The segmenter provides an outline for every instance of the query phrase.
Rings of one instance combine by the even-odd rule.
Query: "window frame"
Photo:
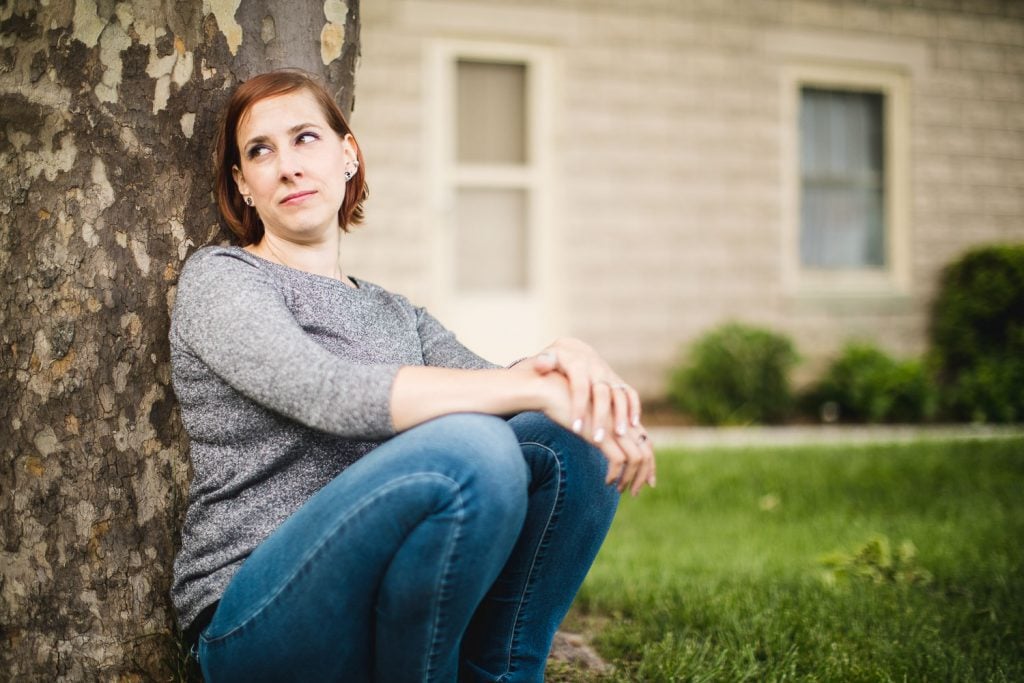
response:
[[[424,64],[425,104],[424,186],[433,236],[431,287],[436,310],[459,329],[471,318],[489,319],[493,311],[501,311],[506,319],[522,321],[515,329],[492,330],[455,329],[468,345],[484,355],[500,359],[513,350],[543,345],[556,327],[558,293],[552,271],[558,239],[554,210],[554,157],[555,103],[557,63],[551,51],[543,46],[440,38],[427,42]],[[521,165],[458,163],[455,127],[457,70],[459,60],[524,64],[526,68],[526,98],[525,163]],[[459,290],[456,280],[457,190],[461,187],[506,189],[520,188],[526,191],[525,259],[526,287],[522,289]]]
[[[782,77],[782,119],[783,123],[782,160],[783,285],[785,293],[799,297],[829,295],[908,295],[910,290],[910,275],[909,80],[904,70],[898,66],[818,61],[794,61],[784,65]],[[801,92],[804,87],[841,91],[877,93],[882,95],[883,135],[884,266],[857,268],[819,268],[804,266],[801,257],[801,218],[802,192],[800,118]]]

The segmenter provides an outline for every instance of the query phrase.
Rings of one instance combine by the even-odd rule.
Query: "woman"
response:
[[[361,220],[366,189],[364,160],[342,114],[325,89],[303,72],[284,70],[258,76],[238,86],[228,104],[216,144],[218,209],[242,246],[203,248],[191,256],[179,280],[170,334],[174,386],[189,435],[194,472],[172,593],[181,624],[208,681],[541,680],[550,643],[609,527],[620,492],[654,484],[654,457],[639,418],[639,399],[588,346],[566,339],[508,368],[498,368],[468,351],[428,313],[395,294],[343,273],[338,257],[340,232]]]

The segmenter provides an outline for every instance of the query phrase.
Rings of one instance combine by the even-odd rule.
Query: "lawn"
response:
[[[657,489],[622,503],[611,533],[580,594],[565,628],[590,633],[599,652],[615,666],[610,681],[1022,681],[1024,672],[1024,439],[920,444],[909,445],[660,452]],[[575,680],[568,671],[555,680]],[[822,563],[830,554],[838,566]]]

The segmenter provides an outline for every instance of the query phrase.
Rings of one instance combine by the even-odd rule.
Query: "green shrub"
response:
[[[972,250],[944,270],[937,298],[933,306],[930,332],[933,358],[943,390],[943,404],[952,417],[980,421],[1012,422],[1024,420],[1024,245],[982,247]]]
[[[870,343],[855,342],[846,345],[838,358],[831,363],[820,382],[809,392],[808,407],[821,408],[823,419],[828,419],[825,412],[832,412],[831,418],[853,421],[880,422],[917,422],[933,418],[938,408],[938,396],[921,361],[915,359],[902,361],[894,359]]]
[[[790,339],[771,331],[736,323],[730,323],[721,326],[704,335],[692,346],[687,362],[672,372],[668,394],[674,403],[702,423],[718,425],[780,422],[789,414],[793,402],[788,375],[798,358]]]

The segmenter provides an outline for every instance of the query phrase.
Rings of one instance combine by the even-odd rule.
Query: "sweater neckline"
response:
[[[301,277],[312,282],[324,283],[330,286],[340,287],[346,290],[357,291],[366,291],[368,282],[350,275],[345,276],[355,287],[351,287],[337,279],[313,273],[282,264],[265,258],[236,245],[232,245],[227,248],[256,260],[261,267],[267,265],[292,277]]]

